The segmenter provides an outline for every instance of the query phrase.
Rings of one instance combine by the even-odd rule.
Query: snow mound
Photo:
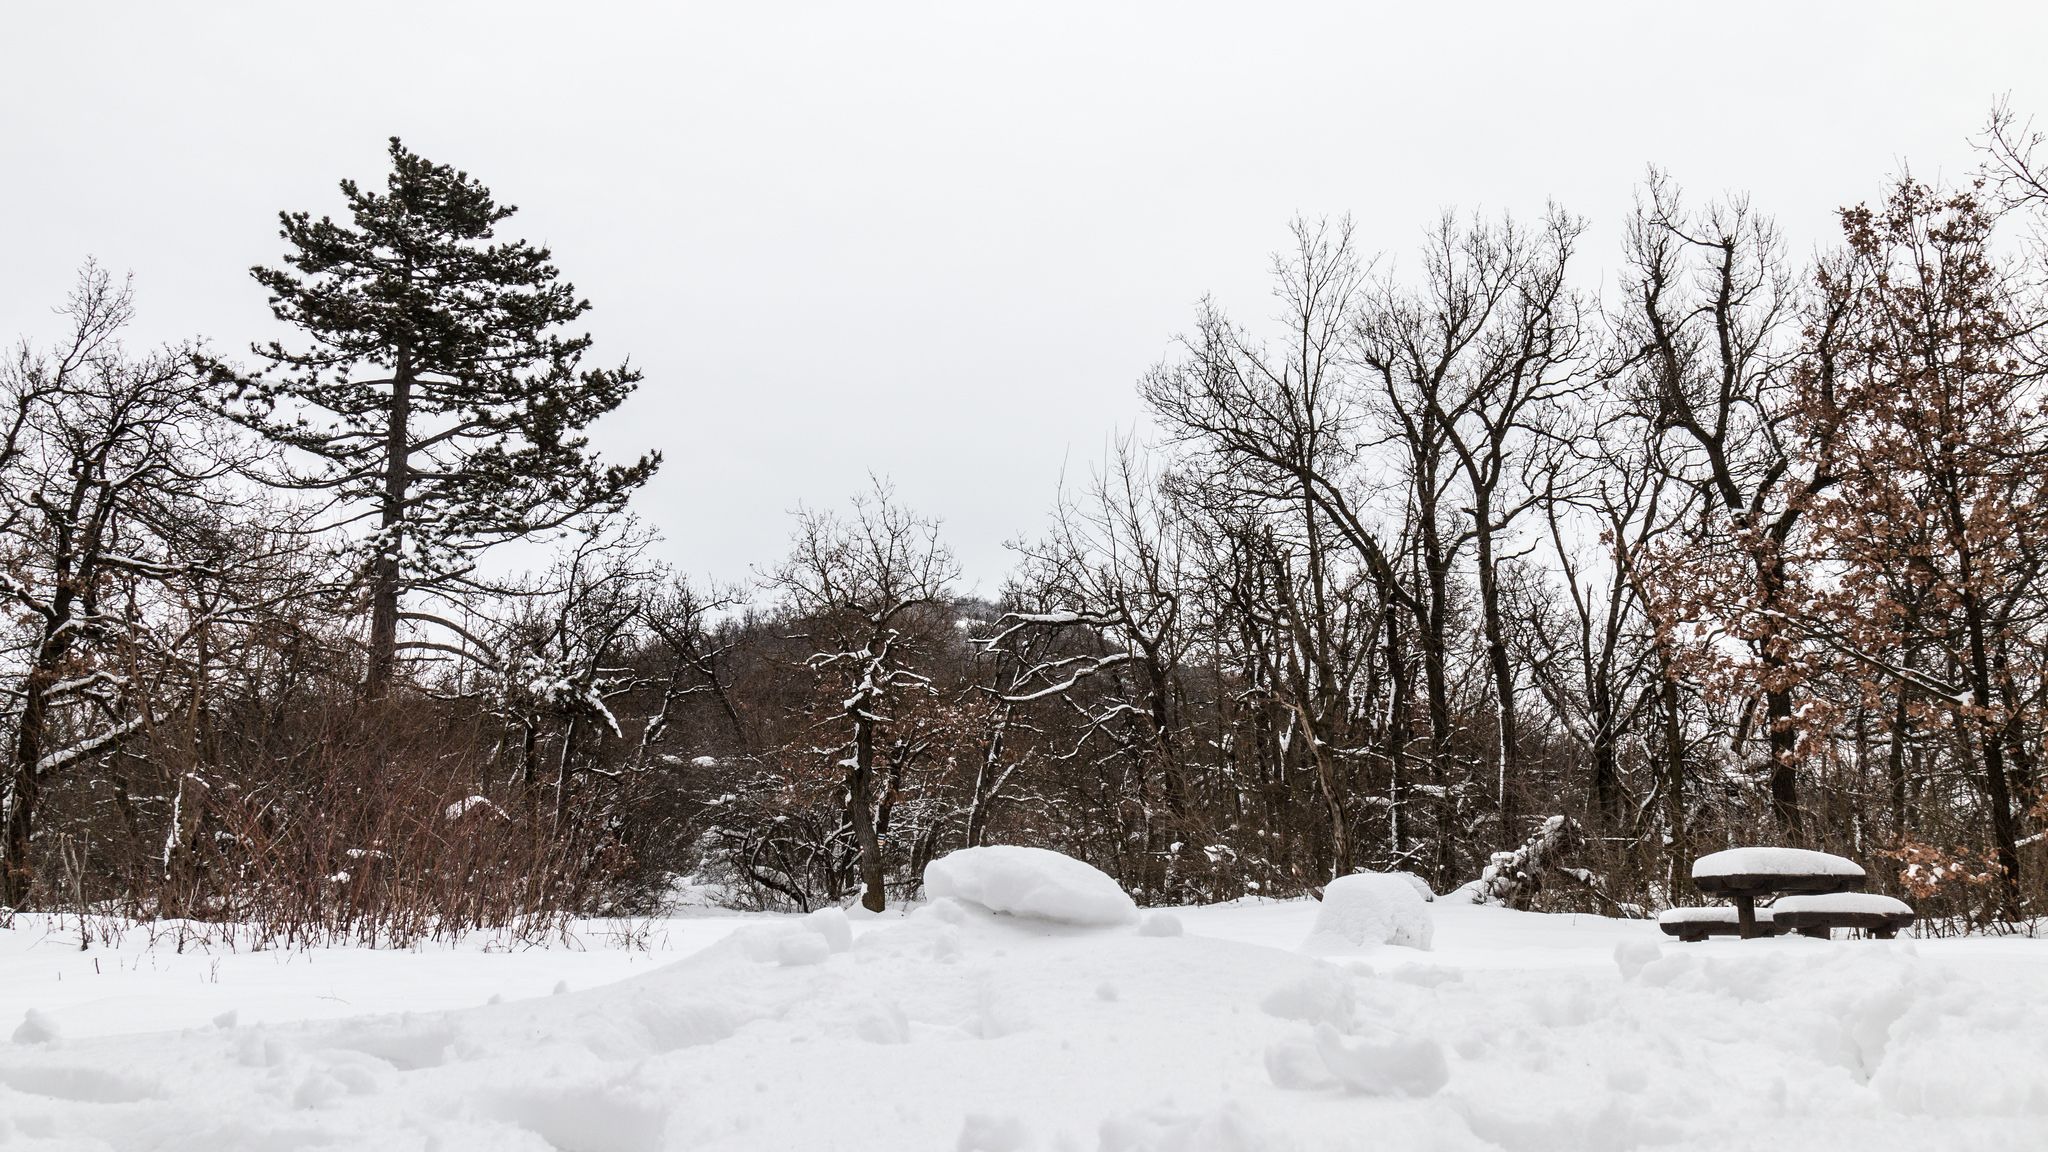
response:
[[[36,1009],[28,1009],[21,1024],[13,1031],[11,1038],[15,1044],[35,1044],[54,1045],[60,1041],[61,1035],[57,1025],[44,1013]]]
[[[1778,875],[1864,877],[1865,873],[1861,866],[1843,857],[1811,850],[1779,847],[1743,847],[1714,853],[1698,858],[1693,864],[1692,875],[1695,880],[1702,878],[1766,874]]]
[[[1448,1082],[1448,1065],[1439,1042],[1429,1036],[1398,1038],[1383,1042],[1345,1038],[1335,1027],[1325,1024],[1317,1026],[1313,1042],[1329,1073],[1350,1092],[1367,1095],[1424,1097],[1436,1093]]]
[[[1387,944],[1426,950],[1432,945],[1433,922],[1425,901],[1409,878],[1396,874],[1364,872],[1338,878],[1326,887],[1314,923],[1310,944],[1364,946]]]
[[[1331,1023],[1348,1026],[1354,1019],[1357,1004],[1350,982],[1342,972],[1327,963],[1320,963],[1305,974],[1283,984],[1265,996],[1260,1003],[1261,1010],[1272,1016],[1314,1024]]]
[[[1095,1147],[1101,1152],[1274,1152],[1293,1147],[1295,1142],[1273,1134],[1267,1126],[1234,1100],[1210,1111],[1185,1112],[1165,1103],[1103,1121]]]
[[[1030,1129],[1015,1116],[972,1113],[964,1118],[960,1135],[955,1147],[957,1152],[1015,1152],[1028,1146]]]
[[[1015,846],[989,846],[957,850],[926,865],[923,888],[932,900],[951,898],[996,913],[1085,927],[1103,927],[1135,924],[1140,916],[1131,898],[1106,874],[1083,862],[1050,850]]]
[[[1180,919],[1171,912],[1152,912],[1145,916],[1138,929],[1139,935],[1151,937],[1177,937],[1184,934],[1184,928]]]
[[[1624,981],[1631,981],[1637,978],[1644,968],[1662,958],[1662,950],[1654,941],[1630,940],[1618,943],[1613,952],[1613,957]]]
[[[825,908],[791,920],[751,925],[734,932],[728,944],[753,961],[775,963],[785,967],[798,967],[824,963],[833,955],[846,951],[852,946],[852,931],[848,916],[839,908]]]

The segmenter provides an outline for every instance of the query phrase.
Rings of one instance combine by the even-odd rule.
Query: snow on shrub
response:
[[[1546,819],[1521,846],[1512,851],[1493,853],[1479,880],[1462,886],[1458,891],[1471,903],[1497,905],[1527,910],[1537,893],[1556,875],[1565,875],[1583,884],[1596,885],[1597,877],[1562,867],[1563,859],[1578,846],[1583,833],[1577,822],[1563,815],[1555,815]]]
[[[924,872],[924,893],[933,900],[951,898],[997,913],[1077,926],[1098,927],[1134,924],[1139,912],[1130,897],[1108,875],[1081,861],[1050,850],[1015,846],[988,846],[957,850],[928,864]]]
[[[1410,880],[1395,874],[1364,872],[1337,878],[1326,886],[1309,941],[1316,943],[1356,946],[1389,944],[1426,950],[1432,945],[1433,923],[1427,905]]]
[[[1349,977],[1332,965],[1319,963],[1306,974],[1284,983],[1263,998],[1259,1007],[1269,1015],[1313,1024],[1330,1023],[1348,1027],[1354,1020],[1356,1003]]]
[[[480,809],[492,814],[501,819],[511,819],[503,809],[483,795],[472,795],[445,806],[442,819],[453,822],[474,810]]]

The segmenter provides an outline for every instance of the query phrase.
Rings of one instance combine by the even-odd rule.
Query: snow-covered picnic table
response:
[[[1738,910],[1727,906],[1705,906],[1701,907],[1673,907],[1659,914],[1658,921],[1661,930],[1686,942],[1697,942],[1711,935],[1728,935],[1737,933],[1740,929]],[[1753,909],[1753,936],[1771,936],[1778,934],[1771,907]]]
[[[1778,847],[1743,847],[1710,854],[1693,862],[1692,875],[1696,888],[1704,894],[1725,896],[1734,901],[1738,934],[1745,939],[1768,933],[1759,929],[1754,901],[1760,896],[1785,895],[1816,896],[1857,891],[1863,888],[1867,878],[1861,866],[1846,858],[1812,850]],[[1779,920],[1778,927],[1799,927]]]

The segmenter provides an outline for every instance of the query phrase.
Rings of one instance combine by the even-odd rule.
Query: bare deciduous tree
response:
[[[905,742],[884,748],[895,713],[907,697],[932,691],[929,678],[917,669],[917,658],[947,622],[938,618],[958,574],[952,555],[939,539],[937,522],[918,517],[898,504],[888,486],[878,481],[871,494],[855,499],[848,520],[818,510],[801,512],[790,555],[767,580],[815,648],[805,662],[812,672],[841,691],[835,715],[820,719],[820,728],[838,733],[826,747],[843,773],[844,810],[858,848],[862,905],[877,912],[886,906],[886,884],[881,839],[891,794],[877,795],[878,751],[898,773],[915,750]]]

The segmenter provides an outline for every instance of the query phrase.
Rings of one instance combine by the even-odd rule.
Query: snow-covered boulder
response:
[[[1433,922],[1427,905],[1411,879],[1398,874],[1364,872],[1336,878],[1325,889],[1310,938],[1312,944],[1362,946],[1388,944],[1427,950],[1433,939]]]
[[[1019,846],[988,846],[958,850],[929,863],[924,872],[924,893],[933,900],[951,898],[996,913],[1086,927],[1105,927],[1135,924],[1140,917],[1133,901],[1111,877],[1086,863],[1053,851]]]

